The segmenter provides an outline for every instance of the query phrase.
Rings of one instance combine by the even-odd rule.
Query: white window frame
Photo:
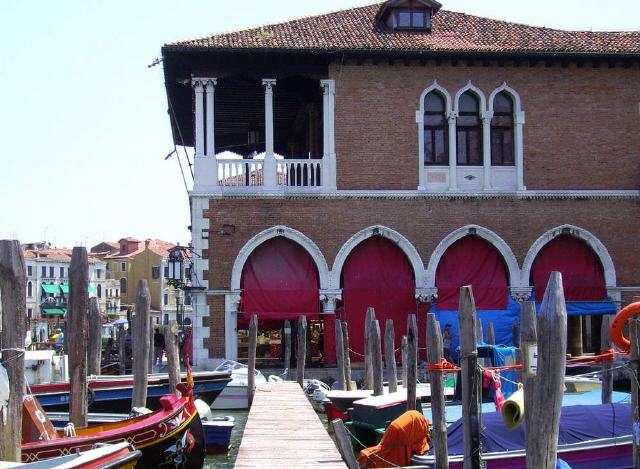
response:
[[[525,191],[524,176],[523,126],[525,122],[525,114],[521,107],[521,100],[519,94],[504,82],[494,89],[487,100],[483,91],[470,81],[463,87],[457,91],[453,100],[447,90],[435,81],[420,94],[419,109],[416,113],[416,121],[418,128],[418,156],[419,184],[416,190],[434,192],[483,192],[487,191],[500,192]],[[483,129],[483,166],[457,166],[457,120],[460,96],[470,90],[478,97]],[[444,98],[448,121],[448,143],[449,165],[424,165],[425,154],[424,149],[424,100],[427,94],[434,91],[439,92]],[[491,166],[491,123],[495,96],[504,90],[512,97],[514,105],[514,138],[515,166]]]

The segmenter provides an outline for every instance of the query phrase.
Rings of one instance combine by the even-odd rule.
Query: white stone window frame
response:
[[[525,191],[524,176],[523,126],[525,122],[525,114],[522,110],[520,95],[505,82],[493,90],[488,100],[482,90],[470,81],[457,91],[453,100],[447,90],[435,81],[420,94],[419,109],[416,113],[416,122],[418,126],[418,156],[419,184],[416,190],[434,192],[482,192],[487,191],[502,192]],[[457,166],[457,119],[459,111],[459,101],[462,95],[469,91],[476,95],[479,101],[479,108],[483,131],[483,166]],[[444,97],[448,123],[448,143],[449,165],[424,165],[425,154],[424,147],[424,98],[434,90]],[[515,166],[491,166],[491,121],[493,117],[495,96],[503,91],[511,96],[514,106],[514,138]]]

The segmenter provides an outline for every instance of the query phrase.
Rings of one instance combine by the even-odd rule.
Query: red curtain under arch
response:
[[[506,267],[501,254],[494,246],[482,238],[470,235],[460,239],[451,245],[445,252],[439,262],[436,272],[436,285],[438,289],[437,307],[441,310],[457,310],[459,305],[459,288],[466,285],[472,286],[476,308],[486,310],[506,310],[508,298],[508,276]]]
[[[283,237],[275,237],[257,247],[251,254],[244,265],[241,278],[242,297],[241,310],[244,314],[239,319],[239,323],[247,325],[251,314],[257,314],[260,327],[271,327],[280,328],[283,320],[296,320],[302,313],[310,319],[318,319],[320,310],[319,299],[319,281],[318,272],[313,259],[305,249],[295,242]]]
[[[551,272],[558,271],[562,273],[565,301],[600,301],[606,297],[606,286],[603,267],[598,257],[592,249],[583,241],[570,235],[560,235],[545,245],[538,253],[533,263],[531,273],[531,283],[535,288],[536,301],[542,301],[547,283]]]
[[[338,312],[337,318],[348,321],[350,348],[356,352],[351,354],[351,360],[358,362],[363,362],[364,344],[364,321],[367,307],[375,307],[376,317],[379,321],[382,337],[387,318],[394,320],[395,343],[397,349],[400,345],[402,335],[406,335],[406,319],[408,314],[416,314],[415,279],[412,267],[405,253],[394,242],[379,236],[375,236],[360,243],[349,255],[343,267],[341,278],[343,293],[343,308]],[[327,359],[332,358],[335,362],[335,350],[327,350]],[[424,338],[424,331],[418,335]]]

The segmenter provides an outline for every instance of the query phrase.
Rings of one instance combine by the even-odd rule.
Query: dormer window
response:
[[[376,16],[376,21],[387,27],[395,31],[424,31],[429,32],[432,28],[432,16],[435,15],[442,5],[434,0],[388,0],[382,4]]]
[[[395,14],[394,29],[411,30],[421,30],[430,29],[430,11],[423,9],[398,9],[393,13]]]

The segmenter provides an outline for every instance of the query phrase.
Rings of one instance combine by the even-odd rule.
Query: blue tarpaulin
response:
[[[630,435],[632,430],[632,421],[631,408],[628,403],[616,403],[612,404],[562,406],[561,412],[558,444],[563,445],[592,440]],[[510,431],[506,428],[501,413],[497,412],[482,413],[481,447],[483,452],[495,452],[519,450],[525,448],[524,425]],[[447,434],[448,448],[451,455],[464,453],[462,418],[448,427]]]
[[[607,299],[602,301],[596,301],[566,302],[567,312],[567,316],[584,315],[616,314],[618,310],[611,300]],[[536,309],[539,313],[541,303],[536,303]]]

